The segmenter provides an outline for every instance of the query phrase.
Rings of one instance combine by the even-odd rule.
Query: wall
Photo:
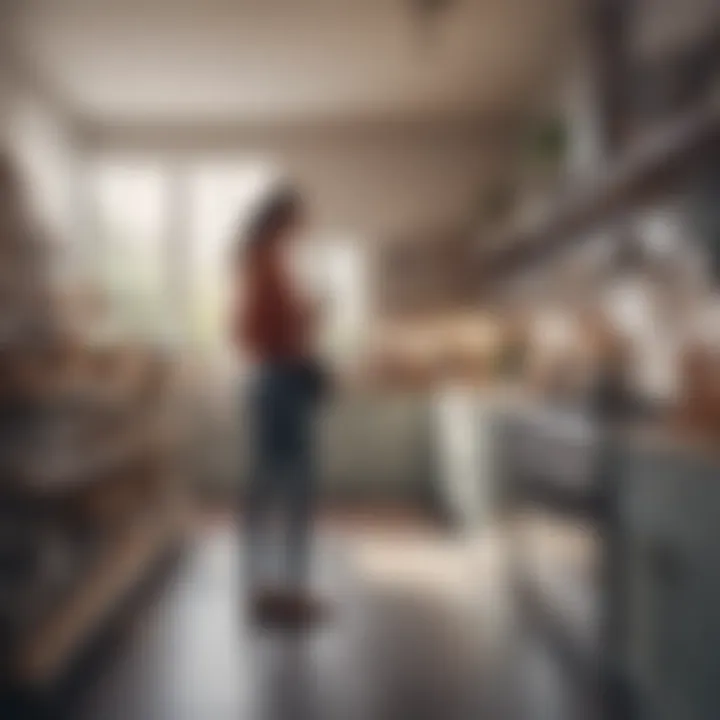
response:
[[[5,15],[0,4],[0,142],[5,142],[7,131],[10,123],[10,119],[14,86],[13,78],[10,69],[8,47],[9,33]]]
[[[10,123],[10,141],[25,174],[33,204],[41,220],[56,240],[70,243],[74,229],[74,178],[76,160],[70,130],[48,102],[31,92],[22,92],[15,97]]]
[[[4,34],[0,34],[0,146],[8,148],[20,166],[30,201],[37,213],[37,217],[51,235],[60,240],[70,240],[74,230],[74,182],[77,169],[77,160],[73,121],[52,95],[39,85],[25,66],[21,65],[8,49]]]
[[[720,25],[720,6],[716,0],[637,0],[633,15],[635,26],[635,37],[638,54],[645,58],[652,57],[678,49],[707,36],[708,32]]]
[[[479,195],[482,182],[501,159],[498,144],[488,139],[488,133],[473,125],[369,124],[306,128],[281,126],[257,128],[218,127],[105,127],[88,129],[88,145],[97,153],[146,156],[150,154],[170,156],[181,160],[188,157],[269,159],[293,176],[304,188],[311,201],[318,224],[371,239],[455,225],[468,217]]]

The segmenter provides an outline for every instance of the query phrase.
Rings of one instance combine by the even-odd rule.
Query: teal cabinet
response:
[[[640,720],[714,720],[720,716],[720,464],[684,448],[629,450],[625,467],[620,500],[622,531],[625,539],[624,588],[627,636],[622,660],[639,702]]]

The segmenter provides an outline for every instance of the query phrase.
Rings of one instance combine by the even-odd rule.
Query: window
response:
[[[269,163],[250,161],[218,162],[201,161],[180,165],[158,161],[126,162],[104,159],[92,165],[90,176],[90,197],[97,228],[98,270],[122,329],[156,339],[172,333],[175,327],[188,348],[200,359],[224,365],[234,359],[227,339],[231,246],[242,234],[256,203],[277,173]],[[317,295],[323,306],[322,349],[326,355],[342,363],[358,357],[367,321],[367,270],[362,245],[350,238],[321,236],[311,239],[301,260],[312,294]]]
[[[367,271],[363,249],[359,243],[348,240],[340,240],[323,245],[318,258],[324,276],[320,280],[325,312],[322,342],[323,350],[337,362],[342,364],[349,363],[356,359],[362,348],[368,318]]]
[[[254,204],[271,177],[272,172],[268,165],[257,163],[237,163],[233,164],[208,164],[195,167],[189,171],[189,196],[188,293],[188,332],[193,348],[202,355],[220,358],[226,353],[228,346],[226,327],[230,270],[228,263],[234,241],[241,236]]]
[[[169,178],[160,165],[106,162],[97,165],[91,171],[91,192],[96,218],[100,277],[111,298],[116,320],[125,332],[154,336],[166,326],[168,314],[166,242]]]

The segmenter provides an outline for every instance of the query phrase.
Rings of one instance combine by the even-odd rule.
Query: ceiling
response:
[[[569,37],[573,0],[455,0],[426,28],[410,10],[409,0],[114,0],[24,0],[17,4],[14,38],[24,60],[33,64],[35,73],[85,119],[101,122],[255,122],[469,117],[518,106],[550,76]]]

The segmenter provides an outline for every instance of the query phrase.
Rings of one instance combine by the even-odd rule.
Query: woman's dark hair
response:
[[[274,241],[280,234],[298,220],[302,211],[302,201],[299,193],[293,186],[283,185],[272,192],[261,203],[248,224],[245,239],[245,247],[250,250],[256,249]]]

